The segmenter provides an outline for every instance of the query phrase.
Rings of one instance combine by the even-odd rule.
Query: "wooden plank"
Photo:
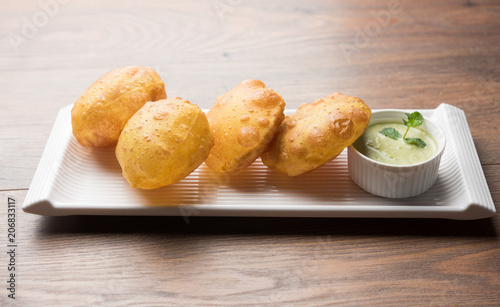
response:
[[[24,306],[43,305],[84,306],[101,305],[301,305],[496,305],[500,299],[499,217],[475,221],[372,219],[191,218],[188,223],[181,217],[43,217],[22,213],[21,206],[59,109],[74,102],[89,85],[107,71],[125,65],[145,65],[157,70],[166,84],[168,97],[182,97],[208,109],[218,96],[247,78],[259,78],[283,96],[290,109],[337,91],[363,98],[371,108],[436,108],[441,102],[458,106],[465,111],[495,205],[500,209],[500,152],[498,132],[500,85],[500,4],[496,1],[424,1],[204,1],[143,1],[139,2],[95,1],[61,3],[45,23],[43,16],[46,1],[9,1],[2,4],[0,38],[0,209],[0,234],[7,234],[7,198],[14,198],[17,204],[18,282],[16,302]],[[21,35],[37,15],[39,19],[34,33],[16,48],[9,40],[13,34]],[[11,304],[5,288],[0,297],[0,306]],[[8,263],[8,253],[0,250],[0,263]],[[7,278],[7,265],[0,269],[1,278]],[[389,11],[390,3],[401,4]]]

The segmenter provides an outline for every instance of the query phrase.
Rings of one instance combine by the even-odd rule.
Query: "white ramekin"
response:
[[[441,159],[446,143],[445,135],[441,128],[434,122],[428,118],[424,116],[424,122],[421,128],[429,133],[434,138],[437,143],[437,152],[429,159],[420,163],[412,165],[392,165],[376,161],[367,157],[354,148],[352,145],[348,147],[348,163],[349,173],[353,181],[364,190],[370,193],[380,196],[390,198],[405,198],[418,195],[428,190],[435,182],[437,178]],[[373,110],[369,125],[384,122],[402,122],[402,118],[406,118],[405,111],[391,109]]]

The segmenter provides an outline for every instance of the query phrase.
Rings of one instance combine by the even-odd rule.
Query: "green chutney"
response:
[[[425,147],[421,148],[415,145],[405,143],[403,138],[394,140],[378,132],[387,127],[391,127],[395,129],[403,136],[407,128],[405,125],[397,123],[378,123],[368,126],[364,133],[353,145],[360,153],[376,161],[393,165],[411,165],[420,163],[426,161],[436,154],[437,150],[437,143],[431,135],[422,129],[411,127],[406,136],[408,138],[420,138],[426,143]]]

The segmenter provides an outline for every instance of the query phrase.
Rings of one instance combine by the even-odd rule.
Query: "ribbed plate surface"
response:
[[[258,160],[245,170],[236,175],[222,175],[211,172],[204,164],[181,182],[155,190],[131,189],[123,177],[114,153],[114,148],[94,149],[80,146],[72,135],[70,119],[71,104],[60,111],[22,209],[30,213],[45,215],[125,215],[246,216],[319,217],[394,217],[476,219],[495,215],[495,210],[464,114],[460,109],[442,103],[436,110],[419,110],[424,114],[434,119],[441,125],[447,136],[447,145],[442,160],[437,181],[431,189],[419,196],[406,199],[388,199],[375,196],[364,191],[352,182],[348,174],[346,150],[334,160],[314,171],[297,177],[289,177],[269,169]],[[295,110],[286,110],[289,114]]]

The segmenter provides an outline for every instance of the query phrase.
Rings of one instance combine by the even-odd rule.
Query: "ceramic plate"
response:
[[[29,213],[52,216],[71,215],[144,215],[167,216],[246,216],[281,217],[363,217],[476,219],[494,216],[496,212],[463,110],[443,103],[435,110],[418,110],[440,124],[447,137],[447,145],[442,160],[437,181],[430,190],[416,197],[404,199],[386,199],[369,194],[353,183],[348,174],[346,151],[342,152],[337,158],[314,171],[297,177],[290,177],[269,169],[258,160],[237,175],[222,175],[211,172],[204,164],[183,180],[175,184],[155,190],[131,189],[121,174],[121,170],[114,154],[114,148],[96,149],[81,146],[72,135],[70,113],[72,105],[62,108],[59,113],[24,203],[23,210]],[[295,110],[287,110],[288,115]]]

